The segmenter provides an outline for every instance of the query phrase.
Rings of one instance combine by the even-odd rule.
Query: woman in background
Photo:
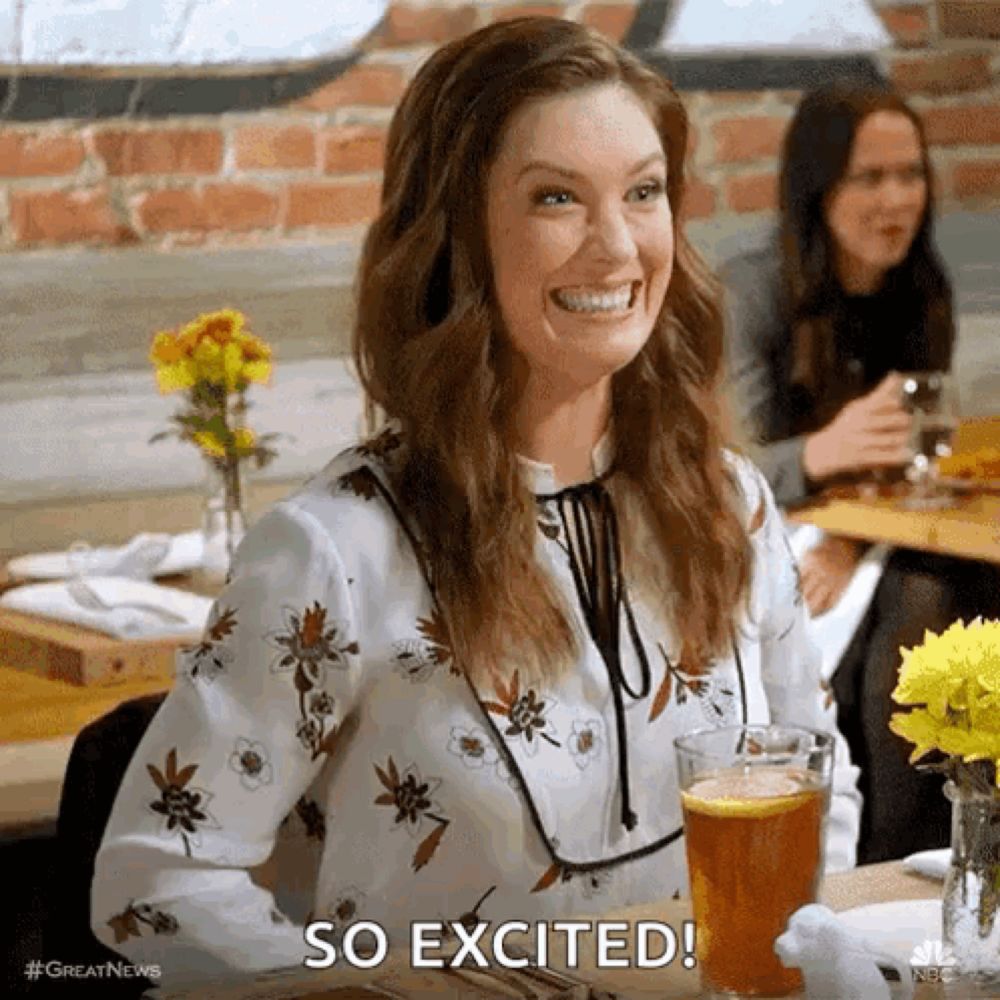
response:
[[[307,820],[322,851],[311,916],[332,921],[338,934],[355,919],[375,920],[401,941],[413,920],[458,920],[476,909],[484,921],[536,920],[608,910],[681,892],[687,879],[672,738],[700,726],[772,720],[835,730],[835,713],[822,694],[795,574],[770,489],[749,462],[723,450],[717,392],[722,360],[722,321],[716,288],[678,227],[688,126],[682,105],[665,79],[584,25],[530,17],[494,25],[443,47],[420,69],[395,113],[388,139],[381,212],[368,231],[360,270],[355,359],[368,397],[389,419],[381,434],[344,453],[248,532],[201,644],[192,649],[126,774],[97,859],[93,895],[94,932],[133,960],[159,961],[167,977],[302,964],[304,913],[284,913],[247,872],[268,857],[284,819]],[[859,810],[855,770],[839,740],[826,848],[829,869],[852,866]]]
[[[740,256],[723,267],[730,328],[727,348],[734,407],[752,439],[751,452],[768,480],[780,505],[795,504],[829,483],[900,470],[909,458],[910,415],[903,408],[899,371],[950,369],[955,337],[951,288],[934,247],[931,170],[921,121],[892,90],[838,85],[812,92],[802,99],[785,138],[780,165],[780,228],[776,244]],[[866,611],[862,594],[849,644],[829,666],[841,727],[861,768],[864,805],[859,862],[882,860],[948,842],[949,812],[938,777],[918,773],[908,762],[909,745],[888,730],[901,646],[919,643],[926,629],[941,630],[961,615],[990,609],[973,603],[981,570],[975,564],[903,550],[890,553],[879,580],[879,556],[858,541],[825,535],[799,559],[803,591],[811,616],[830,613],[852,582],[876,588]]]

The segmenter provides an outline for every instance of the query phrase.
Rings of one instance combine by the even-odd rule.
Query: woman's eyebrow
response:
[[[532,171],[541,170],[552,172],[574,180],[580,179],[582,175],[578,172],[551,162],[542,160],[533,160],[528,163],[518,172],[517,179]],[[628,177],[640,172],[656,162],[665,163],[665,156],[660,152],[655,152],[644,158],[633,166],[628,173]]]

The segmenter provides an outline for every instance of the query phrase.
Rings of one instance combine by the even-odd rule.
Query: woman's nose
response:
[[[615,262],[622,262],[632,259],[636,252],[636,243],[628,221],[620,209],[608,209],[600,212],[594,219],[591,236],[595,251],[604,259]]]
[[[897,175],[889,174],[882,184],[882,199],[885,206],[893,208],[903,206],[920,201],[922,197],[922,185]]]

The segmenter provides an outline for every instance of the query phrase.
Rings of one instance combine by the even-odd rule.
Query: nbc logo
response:
[[[917,982],[949,982],[957,978],[956,960],[951,948],[939,940],[926,940],[914,948],[910,961],[914,978]]]
[[[911,965],[944,967],[954,965],[956,961],[951,948],[939,940],[926,940],[921,944],[916,946],[910,960]]]

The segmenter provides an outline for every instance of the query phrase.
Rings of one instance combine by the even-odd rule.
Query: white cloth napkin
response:
[[[26,579],[62,579],[76,575],[120,576],[141,579],[190,571],[200,566],[203,555],[203,536],[200,530],[174,535],[159,533],[139,533],[125,545],[92,547],[79,542],[62,552],[47,552],[25,555],[8,561],[8,571],[12,577]]]
[[[904,869],[930,878],[943,880],[947,873],[951,859],[951,848],[927,850],[908,855],[903,861]]]
[[[869,606],[883,571],[885,562],[890,550],[887,545],[875,545],[868,549],[859,561],[854,573],[837,603],[824,613],[808,619],[807,630],[822,654],[821,670],[825,681],[830,679]],[[826,536],[823,530],[813,525],[800,525],[786,520],[786,530],[795,560],[800,562],[805,553],[819,543]]]
[[[912,972],[908,964],[898,956],[872,948],[865,936],[845,925],[832,910],[820,904],[810,904],[799,909],[790,917],[784,933],[775,940],[774,950],[786,968],[801,968],[807,1000],[909,1000],[913,994]],[[891,988],[878,966],[895,969],[901,980]]]
[[[38,583],[18,586],[0,595],[0,605],[17,611],[81,625],[122,639],[133,639],[169,636],[198,636],[204,628],[212,605],[210,598],[177,589],[123,577],[91,576],[81,580]],[[73,595],[74,584],[81,584],[90,590],[81,597]],[[100,608],[99,603],[107,605],[107,610]]]

